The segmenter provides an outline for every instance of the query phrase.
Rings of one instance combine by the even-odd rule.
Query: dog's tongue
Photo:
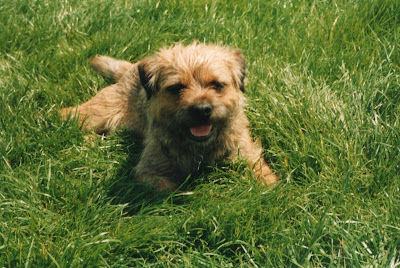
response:
[[[190,130],[193,136],[199,137],[203,137],[208,135],[210,133],[212,126],[213,125],[199,125],[201,126],[191,127]]]

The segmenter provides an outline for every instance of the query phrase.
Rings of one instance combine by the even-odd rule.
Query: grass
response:
[[[291,266],[314,267],[394,267],[400,264],[400,5],[397,0],[265,1],[175,1],[122,1],[58,1],[0,0],[0,267],[284,267]],[[261,140],[270,163],[282,176],[282,182],[273,190],[257,185],[245,163],[238,161],[227,167],[212,167],[194,182],[188,181],[184,187],[194,192],[190,195],[176,194],[157,195],[135,183],[131,174],[141,150],[140,140],[122,130],[106,139],[95,138],[95,147],[86,142],[78,125],[72,121],[62,122],[57,112],[59,108],[81,103],[107,84],[88,67],[87,60],[98,53],[135,61],[177,41],[187,43],[197,40],[240,48],[247,58],[248,73],[247,94],[249,101],[248,112],[254,136]]]

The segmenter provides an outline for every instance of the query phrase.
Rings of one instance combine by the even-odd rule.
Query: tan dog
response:
[[[244,111],[245,99],[244,95],[245,59],[240,51],[224,47],[194,43],[186,47],[178,44],[168,49],[163,49],[154,56],[146,58],[134,64],[102,56],[92,59],[91,64],[102,76],[113,79],[116,83],[103,89],[92,99],[76,108],[67,108],[60,110],[65,119],[69,114],[78,115],[85,128],[95,130],[98,134],[111,132],[122,125],[144,137],[144,150],[136,169],[140,181],[149,182],[159,190],[173,190],[179,182],[190,174],[198,171],[201,167],[240,155],[247,160],[254,170],[260,182],[270,185],[278,180],[262,157],[262,149],[259,143],[252,140],[249,130],[249,123]]]

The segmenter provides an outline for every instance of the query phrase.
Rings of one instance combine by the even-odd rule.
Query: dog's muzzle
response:
[[[201,142],[206,141],[212,136],[213,129],[210,120],[213,111],[213,107],[207,103],[201,103],[192,106],[188,108],[188,112],[191,119],[192,120],[190,128],[190,136],[193,140]]]
[[[201,104],[197,104],[190,107],[188,109],[189,114],[193,120],[193,121],[204,122],[208,121],[209,120],[212,113],[213,109],[211,105],[207,103],[199,103]]]

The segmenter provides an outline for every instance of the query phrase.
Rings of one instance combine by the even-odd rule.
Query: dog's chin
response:
[[[213,137],[214,131],[212,124],[204,124],[206,125],[201,125],[190,127],[188,133],[188,137],[192,140],[201,143],[209,141]]]

